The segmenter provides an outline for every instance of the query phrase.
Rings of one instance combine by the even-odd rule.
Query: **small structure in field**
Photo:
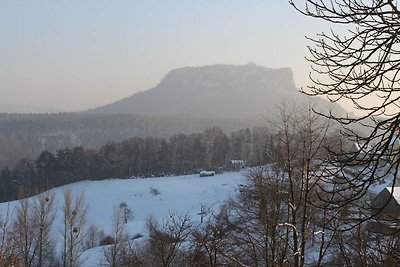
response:
[[[200,177],[204,177],[215,176],[216,172],[215,174],[215,171],[209,171],[203,170],[199,172]]]
[[[237,171],[245,167],[246,167],[246,162],[247,161],[234,159],[229,161],[226,169],[232,171]]]

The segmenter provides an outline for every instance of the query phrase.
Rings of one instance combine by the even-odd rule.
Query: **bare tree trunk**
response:
[[[126,233],[125,226],[124,210],[119,207],[114,208],[113,224],[112,231],[113,243],[103,249],[103,254],[106,261],[107,266],[114,267],[120,266],[122,262],[124,255],[123,256],[124,251],[128,246],[129,237]]]
[[[81,265],[80,257],[83,252],[84,246],[84,241],[87,231],[86,227],[87,219],[86,221],[87,206],[84,199],[84,193],[82,192],[74,197],[68,189],[64,194],[63,219],[64,217],[63,228],[63,246],[64,244],[63,253],[63,263],[64,267],[75,267]]]
[[[54,256],[55,242],[53,238],[53,231],[52,233],[53,223],[56,215],[56,211],[54,208],[55,203],[54,200],[55,199],[54,195],[48,192],[44,192],[46,193],[41,194],[36,198],[34,206],[34,212],[37,219],[38,228],[37,245],[37,261],[36,266],[50,265]]]
[[[0,266],[17,266],[20,264],[18,260],[18,256],[17,241],[13,227],[10,213],[9,206],[7,206],[7,211],[4,217],[0,215],[0,256],[1,254],[0,261]]]

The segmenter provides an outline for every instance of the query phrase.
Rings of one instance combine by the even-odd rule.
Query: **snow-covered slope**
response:
[[[189,214],[193,221],[199,221],[200,217],[199,213],[202,205],[210,208],[216,210],[222,202],[235,194],[238,184],[242,183],[244,179],[241,173],[237,172],[230,172],[210,177],[199,177],[199,175],[194,175],[154,178],[130,179],[112,179],[100,181],[87,181],[76,183],[53,189],[52,190],[56,195],[57,207],[58,211],[54,229],[56,233],[60,232],[62,217],[61,211],[64,191],[70,189],[73,194],[78,194],[83,191],[85,195],[85,200],[89,207],[87,215],[89,224],[94,224],[99,228],[104,230],[105,234],[110,234],[112,225],[113,213],[113,208],[119,206],[122,202],[126,203],[133,213],[133,219],[129,221],[126,226],[128,233],[132,236],[138,234],[146,235],[145,223],[150,214],[161,221],[172,212],[179,214]],[[14,201],[0,204],[0,212],[4,217],[8,209],[12,214],[18,206],[18,201]],[[90,255],[98,255],[96,248],[90,252],[84,254],[88,258],[85,266],[97,263],[97,259],[92,259]],[[151,188],[157,189],[161,194],[156,195],[151,192]]]

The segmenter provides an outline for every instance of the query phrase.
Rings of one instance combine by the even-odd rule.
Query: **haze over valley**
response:
[[[398,33],[400,29],[400,10],[396,1],[330,0],[256,0],[252,1],[212,0],[140,0],[120,1],[98,0],[50,0],[32,1],[14,0],[0,3],[0,266],[25,267],[205,267],[236,266],[247,267],[400,266],[400,114],[399,109],[400,93]]]
[[[0,3],[0,33],[3,37],[0,46],[1,63],[0,68],[0,112],[11,112],[26,113],[37,112],[80,111],[109,104],[130,95],[156,86],[169,71],[189,66],[204,66],[216,64],[243,65],[252,62],[270,68],[291,68],[294,74],[295,84],[300,88],[310,84],[308,78],[310,67],[304,58],[307,51],[305,35],[312,35],[324,29],[323,25],[303,17],[292,9],[285,1],[270,1],[234,2],[225,0],[221,1],[183,2],[172,0],[168,3],[156,0],[142,2],[134,1],[116,5],[102,1],[86,1],[82,3],[76,0],[56,2],[51,1],[29,2],[12,1]]]
[[[82,146],[88,148],[98,148],[110,141],[119,141],[135,137],[154,137],[167,138],[180,133],[184,134],[197,133],[216,126],[224,130],[226,134],[242,129],[266,125],[266,119],[275,116],[279,105],[285,101],[302,105],[315,105],[316,109],[328,110],[333,107],[329,102],[319,97],[309,101],[294,85],[293,74],[290,69],[271,69],[253,64],[241,65],[243,66],[223,65],[217,65],[198,67],[190,67],[174,70],[168,73],[156,87],[92,110],[73,113],[43,114],[0,114],[0,142],[5,152],[0,157],[0,166],[13,166],[21,158],[29,156],[34,157],[44,150],[54,151],[67,147]],[[344,112],[336,106],[336,111]]]

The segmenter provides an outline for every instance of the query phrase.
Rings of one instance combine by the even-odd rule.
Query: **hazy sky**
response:
[[[34,111],[36,106],[49,111],[59,110],[66,111],[83,109],[109,103],[132,94],[155,86],[171,69],[187,66],[195,66],[219,63],[228,64],[245,64],[251,62],[268,67],[291,67],[295,74],[296,85],[301,86],[306,85],[309,66],[304,57],[307,53],[305,35],[313,34],[327,29],[317,21],[301,16],[284,0],[125,0],[112,1],[108,0],[0,0],[0,112],[15,111],[15,106],[19,106],[20,111]],[[31,106],[28,110],[21,106]]]

